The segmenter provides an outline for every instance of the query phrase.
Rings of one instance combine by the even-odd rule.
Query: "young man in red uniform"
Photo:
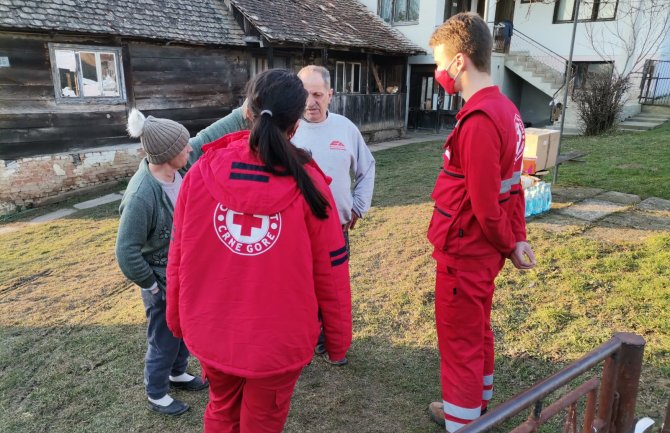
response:
[[[536,263],[531,246],[526,241],[523,192],[520,183],[525,136],[523,123],[517,109],[492,83],[490,73],[492,38],[487,25],[477,14],[461,13],[450,18],[433,33],[430,42],[437,67],[435,77],[449,95],[459,92],[466,102],[457,115],[457,124],[445,143],[444,165],[438,177],[432,196],[435,206],[427,236],[434,246],[433,256],[437,263],[435,312],[441,363],[442,402],[432,402],[428,409],[434,421],[446,425],[447,431],[453,432],[480,416],[486,409],[492,395],[494,362],[493,335],[490,325],[490,315],[495,279],[508,257],[518,269],[531,269]]]

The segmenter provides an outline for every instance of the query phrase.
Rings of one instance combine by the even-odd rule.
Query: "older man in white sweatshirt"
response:
[[[354,228],[358,219],[363,217],[370,208],[374,188],[375,170],[375,161],[357,127],[346,117],[327,111],[334,91],[330,86],[330,75],[328,70],[320,66],[310,65],[305,67],[298,73],[308,94],[305,112],[292,141],[297,146],[310,151],[314,159],[320,167],[332,180],[330,186],[337,208],[346,243],[347,255],[349,251],[348,231]],[[331,361],[325,349],[325,341],[323,331],[314,351],[333,365],[346,365],[346,359],[337,362]],[[352,188],[352,173],[355,180]]]
[[[308,92],[308,97],[304,116],[292,141],[296,146],[309,150],[315,160],[324,172],[333,179],[330,186],[334,197],[345,236],[348,242],[348,230],[354,228],[357,220],[363,217],[370,207],[374,188],[375,168],[375,161],[357,127],[346,117],[327,111],[334,90],[330,87],[330,75],[327,69],[320,66],[310,65],[303,68],[298,74]],[[354,184],[352,190],[351,177],[353,172]]]

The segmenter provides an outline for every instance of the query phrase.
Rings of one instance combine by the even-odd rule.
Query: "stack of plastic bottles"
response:
[[[525,201],[525,217],[528,217],[540,214],[547,211],[551,208],[552,199],[551,194],[551,184],[541,181],[539,181],[524,189]]]

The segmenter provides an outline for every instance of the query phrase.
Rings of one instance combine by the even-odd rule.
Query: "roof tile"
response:
[[[130,2],[122,0],[43,0],[39,2],[39,8],[35,11],[36,2],[28,0],[4,0],[4,4],[9,4],[9,10],[0,14],[0,28],[12,29],[73,32],[110,34],[120,36],[134,36],[154,39],[179,41],[187,43],[244,46],[243,32],[221,0],[144,0],[140,2]]]
[[[423,49],[410,41],[401,33],[386,23],[357,0],[338,0],[336,5],[332,2],[325,2],[321,0],[273,0],[269,8],[267,0],[230,0],[270,43],[275,42],[289,44],[297,44],[310,46],[348,49],[357,48],[400,54],[409,54],[422,53]]]

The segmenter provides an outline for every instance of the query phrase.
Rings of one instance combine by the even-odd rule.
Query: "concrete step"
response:
[[[630,121],[644,123],[649,123],[654,124],[663,123],[667,120],[663,119],[653,119],[642,117],[638,116],[640,115],[636,115],[626,119],[626,121]]]
[[[664,122],[651,123],[649,122],[639,122],[627,120],[619,124],[619,128],[623,130],[643,130],[641,131],[652,129],[657,127],[663,124]]]
[[[638,119],[643,119],[657,121],[666,121],[670,120],[670,116],[654,115],[653,115],[646,113],[640,113],[631,117],[634,117]]]

